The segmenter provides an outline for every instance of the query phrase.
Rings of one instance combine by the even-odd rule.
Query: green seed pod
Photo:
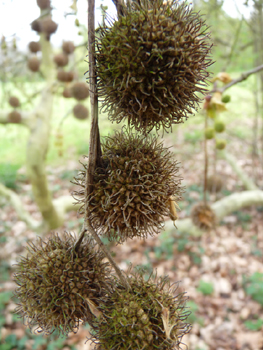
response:
[[[214,212],[210,206],[206,204],[202,203],[197,203],[192,209],[191,213],[191,217],[194,224],[199,228],[203,230],[210,230],[215,227],[216,221],[216,217]]]
[[[61,239],[58,235],[53,235],[47,242],[43,242],[40,237],[36,245],[30,244],[28,248],[28,255],[22,258],[16,266],[16,272],[14,278],[18,287],[15,292],[16,297],[20,300],[16,312],[23,317],[25,322],[31,329],[36,326],[39,331],[49,334],[56,330],[64,334],[72,331],[76,332],[81,321],[85,321],[92,324],[93,320],[93,314],[89,307],[89,303],[97,305],[105,300],[111,284],[111,272],[107,263],[103,262],[104,254],[98,251],[90,238],[83,241],[77,251],[75,249],[76,239],[70,233],[65,233]],[[83,264],[88,262],[88,268],[84,268]],[[81,286],[77,283],[81,280]],[[60,262],[58,267],[57,262]]]
[[[224,103],[226,103],[230,102],[231,98],[231,96],[229,95],[225,95],[221,97],[223,98],[220,100]]]
[[[225,123],[224,123],[221,121],[216,121],[214,125],[215,131],[219,133],[223,132],[225,129]]]
[[[87,202],[90,213],[90,219],[94,228],[99,232],[106,235],[110,240],[116,240],[121,243],[129,238],[138,237],[144,238],[159,232],[163,225],[165,216],[170,216],[170,210],[168,204],[171,196],[176,200],[180,199],[182,190],[180,185],[182,180],[177,174],[179,169],[177,162],[173,160],[173,154],[153,137],[123,132],[116,132],[113,137],[106,137],[102,145],[103,154],[100,167],[96,169],[94,179],[94,189],[89,198],[85,198],[84,194],[86,171],[86,165],[84,171],[80,172],[74,182],[83,188],[79,191],[73,194],[82,204],[81,214]]]
[[[152,275],[146,282],[141,274],[135,274],[127,278],[131,289],[128,291],[117,281],[115,291],[110,295],[106,304],[100,306],[100,310],[103,316],[97,319],[97,326],[93,334],[94,338],[98,341],[100,350],[109,350],[113,349],[117,350],[136,349],[153,350],[151,349],[168,350],[180,348],[180,344],[183,336],[190,331],[191,326],[185,322],[189,314],[184,308],[186,299],[183,294],[179,294],[175,295],[176,288],[171,285],[167,277],[163,278],[158,278]]]
[[[219,140],[216,140],[216,148],[220,150],[223,150],[226,146],[226,140],[221,139],[217,139]]]
[[[215,135],[215,130],[212,128],[207,128],[205,131],[205,138],[208,139],[213,139]]]
[[[97,65],[99,94],[104,98],[103,105],[109,114],[111,120],[119,123],[126,118],[130,126],[134,126],[137,131],[149,131],[154,128],[158,129],[162,128],[167,131],[171,128],[172,124],[182,123],[184,119],[196,109],[200,100],[197,93],[204,93],[208,76],[207,67],[212,64],[209,56],[211,47],[206,30],[206,26],[201,16],[193,11],[186,3],[175,0],[164,2],[160,0],[155,1],[144,0],[128,2],[122,6],[123,15],[111,25],[100,27],[100,38],[97,42]]]

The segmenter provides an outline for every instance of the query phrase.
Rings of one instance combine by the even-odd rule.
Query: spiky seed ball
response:
[[[51,4],[50,6],[50,0],[37,0],[37,4],[40,9],[42,10],[50,8]]]
[[[96,169],[94,176],[94,189],[89,198],[85,198],[83,189],[75,193],[75,198],[82,202],[81,214],[87,201],[89,212],[89,217],[94,228],[99,232],[106,235],[111,240],[115,240],[121,243],[129,238],[138,237],[144,238],[157,233],[162,229],[165,216],[170,216],[170,208],[169,203],[171,196],[176,202],[181,196],[181,179],[177,174],[179,169],[177,161],[173,160],[173,154],[153,137],[117,131],[113,137],[106,137],[102,145],[103,154],[100,167]],[[79,175],[74,182],[85,189],[86,165],[84,170]]]
[[[226,140],[222,139],[217,139],[216,142],[216,148],[220,150],[223,150],[226,146]]]
[[[66,98],[71,98],[72,96],[71,90],[69,88],[65,88],[63,91],[63,97]]]
[[[212,193],[216,193],[220,191],[221,190],[223,185],[223,181],[221,177],[217,175],[213,175],[207,178],[207,190]]]
[[[10,105],[11,106],[15,108],[16,108],[20,106],[20,102],[18,98],[14,96],[12,96],[8,99],[10,100],[8,101]]]
[[[180,123],[197,108],[200,99],[197,93],[206,91],[204,87],[208,76],[207,68],[211,63],[209,56],[211,46],[208,40],[205,23],[198,13],[193,12],[189,5],[173,0],[165,3],[161,0],[153,1],[144,0],[128,2],[127,6],[123,8],[124,15],[114,22],[100,28],[100,38],[97,42],[97,58],[98,84],[100,95],[104,97],[103,105],[108,111],[112,121],[121,122],[124,118],[139,131],[143,130],[148,131],[155,127],[159,130],[162,126],[166,131],[175,123]]]
[[[74,78],[74,73],[71,71],[67,72],[63,70],[59,70],[57,73],[57,79],[62,82],[71,82]]]
[[[67,65],[68,63],[68,56],[63,53],[61,53],[54,56],[54,61],[58,67],[63,67]]]
[[[18,112],[14,110],[15,111],[13,111],[8,114],[8,118],[9,122],[14,123],[20,123],[22,119],[21,113]]]
[[[30,51],[33,53],[36,53],[41,50],[41,47],[39,42],[31,41],[28,46]]]
[[[225,123],[224,123],[221,121],[216,121],[214,125],[214,128],[216,132],[220,133],[224,131],[225,129]]]
[[[129,291],[118,283],[115,290],[110,296],[108,302],[100,308],[102,315],[97,321],[98,325],[94,337],[99,344],[97,349],[102,350],[109,350],[113,349],[118,350],[136,349],[151,350],[155,349],[164,350],[168,350],[179,349],[180,344],[183,336],[190,331],[191,326],[185,322],[189,314],[184,308],[186,299],[183,293],[175,295],[176,287],[170,283],[167,277],[164,278],[150,277],[146,282],[141,274],[136,274],[129,277],[128,281],[131,287]]]
[[[67,55],[72,53],[73,51],[74,53],[75,48],[74,43],[70,41],[65,41],[64,43],[63,41],[62,49],[65,54],[67,54]]]
[[[81,120],[89,118],[88,117],[88,109],[86,107],[79,103],[80,104],[75,105],[73,109],[73,113],[76,118]]]
[[[192,209],[191,213],[191,217],[194,224],[198,227],[203,230],[208,230],[212,229],[215,225],[216,221],[216,217],[214,212],[210,206],[206,204],[202,203],[197,203]]]
[[[225,95],[223,96],[222,96],[221,100],[223,103],[227,103],[230,102],[231,98],[231,96],[229,95]]]
[[[31,328],[37,326],[38,330],[49,334],[56,330],[64,334],[72,331],[76,332],[78,326],[81,321],[88,321],[92,323],[92,319],[88,303],[89,301],[96,305],[104,299],[109,290],[110,278],[111,275],[108,263],[103,262],[104,255],[96,249],[91,239],[84,240],[77,251],[75,249],[76,240],[70,233],[65,233],[61,239],[58,235],[54,235],[45,243],[40,237],[36,245],[30,244],[28,248],[28,255],[20,260],[16,267],[15,281],[18,286],[15,293],[19,301],[18,307],[16,310],[24,319],[26,324]]]
[[[28,59],[27,64],[28,69],[32,71],[32,72],[36,72],[39,71],[40,64],[40,60],[36,57],[32,57]]]
[[[86,99],[89,95],[89,88],[87,83],[81,82],[75,82],[71,88],[73,97],[78,100],[82,100]]]
[[[32,30],[38,32],[36,33],[40,33],[41,31],[41,21],[37,19],[38,20],[34,20],[31,24],[31,28]]]
[[[205,138],[208,139],[213,139],[215,135],[215,130],[212,128],[207,128],[205,131]]]

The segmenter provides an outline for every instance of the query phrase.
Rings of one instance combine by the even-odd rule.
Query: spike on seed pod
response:
[[[36,72],[39,71],[40,64],[40,60],[36,57],[32,57],[28,59],[27,64],[28,69],[32,71],[32,72]]]
[[[71,90],[69,88],[65,88],[63,91],[63,97],[66,98],[71,98],[72,96]]]
[[[164,224],[164,217],[171,214],[168,204],[171,195],[176,202],[182,194],[181,179],[177,174],[179,169],[177,162],[173,160],[173,154],[153,137],[122,132],[118,132],[112,137],[106,137],[102,145],[102,166],[96,169],[94,179],[94,189],[89,198],[85,198],[84,194],[86,171],[86,167],[75,180],[75,184],[79,185],[83,188],[75,194],[75,198],[82,203],[81,214],[88,203],[89,217],[93,226],[99,232],[106,235],[109,239],[121,243],[129,238],[138,237],[144,238],[150,235],[159,233]]]
[[[73,97],[78,100],[82,100],[86,99],[89,95],[89,88],[87,83],[81,82],[75,82],[71,88],[72,94]]]
[[[220,191],[222,189],[223,185],[223,181],[221,177],[217,175],[213,175],[213,176],[208,177],[207,182],[207,190],[212,193],[216,193]]]
[[[64,43],[63,41],[62,49],[64,53],[68,55],[74,52],[75,48],[74,43],[70,41],[65,41]]]
[[[202,203],[197,203],[192,209],[191,213],[191,217],[194,224],[199,228],[203,230],[210,230],[215,226],[216,222],[216,217],[214,212],[210,206],[206,204]]]
[[[212,128],[206,128],[205,131],[205,138],[208,139],[213,139],[215,135],[215,130]]]
[[[185,322],[190,313],[185,310],[185,305],[186,299],[183,293],[175,295],[177,286],[171,285],[167,277],[161,278],[157,278],[157,276],[151,276],[145,281],[142,275],[138,273],[127,277],[131,289],[128,291],[117,281],[115,290],[109,297],[108,302],[100,307],[101,317],[97,318],[97,326],[93,332],[93,336],[99,343],[99,350],[110,350],[143,349],[148,350],[153,349],[166,350],[179,349],[183,336],[190,331],[191,326]]]
[[[10,105],[11,106],[15,108],[16,108],[20,106],[20,102],[18,98],[14,96],[12,96],[8,99],[10,100],[8,101]]]
[[[68,56],[62,53],[58,54],[54,56],[54,61],[58,67],[63,67],[67,65],[68,63]]]
[[[142,0],[129,3],[123,7],[123,15],[116,21],[100,28],[100,38],[97,42],[97,62],[98,84],[100,95],[104,97],[103,107],[107,108],[112,121],[120,122],[124,119],[138,131],[144,130],[149,131],[154,128],[168,130],[173,124],[182,123],[198,106],[200,99],[196,94],[206,92],[205,86],[209,75],[206,68],[212,63],[209,57],[211,46],[208,40],[207,28],[201,16],[193,11],[185,2],[181,3],[175,0],[170,3],[165,3],[161,0],[154,1]]]
[[[217,139],[216,142],[216,148],[220,150],[223,150],[226,146],[226,140],[222,139]]]
[[[225,129],[225,123],[224,123],[221,121],[216,121],[214,125],[214,128],[216,132],[220,133],[224,131]]]
[[[80,104],[75,105],[73,109],[73,113],[76,118],[80,120],[83,120],[88,118],[88,109],[86,107],[79,103]]]
[[[50,0],[37,0],[37,4],[40,9],[42,10],[47,9],[51,7],[50,2]]]
[[[33,42],[30,42],[28,46],[30,51],[33,53],[36,53],[41,50],[41,47],[39,42],[31,41]]]
[[[20,123],[22,119],[21,113],[20,113],[15,110],[13,111],[8,114],[8,118],[9,122],[14,123]]]
[[[31,329],[37,327],[37,330],[50,335],[55,329],[60,333],[66,334],[77,331],[80,323],[86,321],[92,324],[94,318],[89,306],[89,302],[94,304],[95,306],[104,301],[111,287],[111,272],[108,263],[103,262],[104,254],[97,250],[92,240],[88,238],[83,241],[77,251],[75,249],[76,239],[70,233],[65,233],[61,239],[58,235],[54,235],[45,243],[40,237],[36,245],[32,244],[27,248],[28,252],[27,256],[22,258],[16,266],[16,272],[14,277],[17,287],[15,294],[19,301],[16,311],[23,317],[25,322]]]

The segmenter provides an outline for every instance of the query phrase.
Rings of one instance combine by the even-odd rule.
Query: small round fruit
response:
[[[42,10],[50,8],[50,0],[37,0],[37,4],[40,9]]]
[[[33,53],[36,53],[41,50],[41,47],[39,42],[31,41],[28,46],[30,51]]]
[[[207,128],[205,131],[205,138],[208,139],[213,139],[215,135],[215,130],[212,128]]]
[[[36,57],[32,57],[28,59],[27,65],[28,69],[32,71],[32,72],[36,72],[39,71],[40,64],[40,60]]]
[[[65,54],[72,54],[70,53],[74,52],[75,48],[74,43],[70,41],[65,41],[64,43],[63,41],[62,49]]]
[[[63,53],[61,53],[54,56],[54,61],[58,67],[63,67],[67,65],[68,63],[68,56]]]
[[[10,112],[8,115],[8,120],[12,123],[20,123],[22,119],[21,113],[18,112],[14,110],[15,111]]]
[[[89,88],[87,83],[81,82],[75,82],[71,88],[72,94],[72,95],[75,99],[80,100],[78,101],[86,99],[89,95]]]
[[[71,90],[69,88],[65,88],[63,91],[63,97],[66,98],[71,98],[72,96]]]
[[[65,72],[67,71],[61,70],[60,69],[57,73],[57,79],[62,82],[71,82],[74,78],[74,73],[71,71]]]
[[[216,139],[216,148],[220,150],[223,150],[226,146],[226,140],[222,139],[218,139],[217,141]]]
[[[88,117],[88,109],[86,107],[81,104],[76,104],[78,105],[75,105],[73,109],[73,113],[76,118],[81,120],[89,118]]]
[[[18,98],[14,96],[12,96],[8,99],[10,100],[8,101],[10,105],[11,106],[15,108],[16,108],[20,106],[20,102]]]
[[[34,20],[31,24],[31,28],[32,30],[38,32],[36,33],[40,33],[41,31],[41,21],[37,19],[38,20]]]
[[[225,123],[221,122],[222,121],[217,121],[216,123],[215,121],[214,127],[215,131],[219,133],[223,132],[225,129]]]
[[[230,102],[231,98],[231,96],[229,95],[225,95],[221,97],[223,98],[220,100],[224,103],[226,103]]]

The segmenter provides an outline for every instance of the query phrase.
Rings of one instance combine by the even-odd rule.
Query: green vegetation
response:
[[[254,274],[247,278],[244,278],[244,283],[245,292],[252,297],[252,299],[256,301],[262,305],[263,307],[263,273],[257,272],[254,273]]]
[[[200,280],[199,283],[199,285],[197,289],[199,291],[203,294],[206,295],[211,295],[213,293],[214,289],[213,284],[208,282],[206,282],[202,280]]]

